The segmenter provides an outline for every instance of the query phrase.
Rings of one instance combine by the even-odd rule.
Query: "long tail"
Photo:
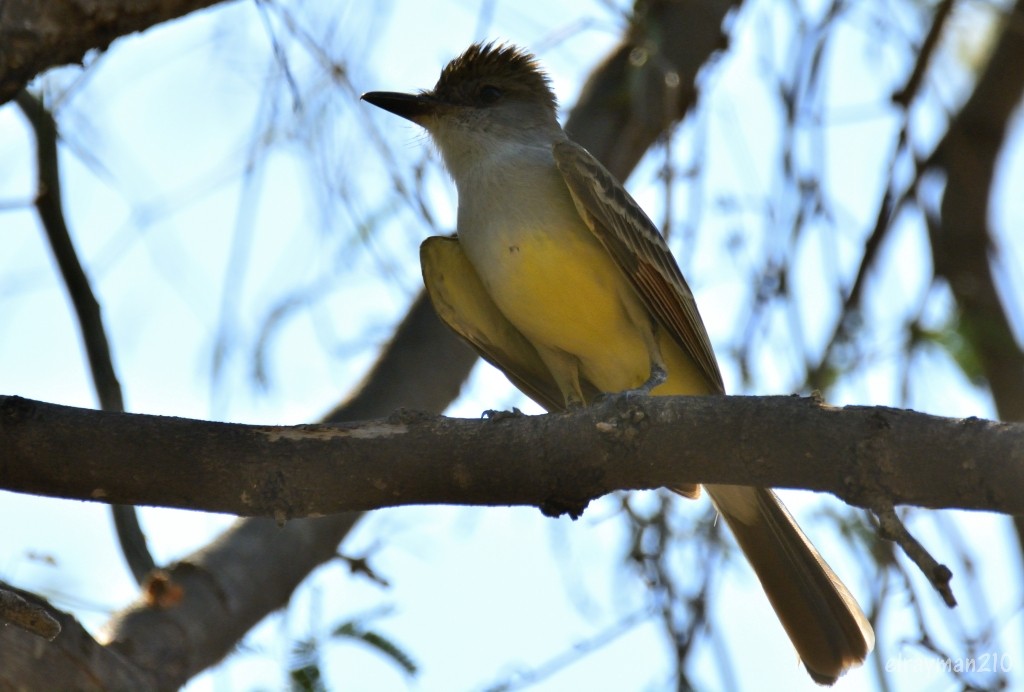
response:
[[[816,550],[772,491],[767,489],[725,485],[708,485],[706,489],[731,530],[758,577],[767,596],[811,677],[819,684],[832,685],[847,669],[861,664],[875,644],[873,630],[854,598]]]

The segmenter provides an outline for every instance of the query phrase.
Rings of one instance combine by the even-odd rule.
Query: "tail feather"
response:
[[[767,489],[724,485],[708,485],[706,489],[731,530],[758,577],[769,600],[811,677],[819,684],[831,685],[847,670],[862,663],[875,644],[873,630],[854,598],[812,545],[772,491]]]

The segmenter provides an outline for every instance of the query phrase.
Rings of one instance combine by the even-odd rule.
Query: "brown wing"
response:
[[[503,372],[516,387],[548,411],[565,409],[564,398],[556,382],[530,342],[507,320],[491,299],[455,237],[429,237],[421,244],[420,255],[424,283],[435,310],[445,323],[476,350],[480,356]],[[596,389],[588,383],[580,382],[588,402],[597,394]]]
[[[700,368],[709,384],[718,392],[724,392],[720,371],[693,296],[673,256],[659,231],[625,189],[606,168],[585,149],[576,143],[567,140],[553,145],[553,155],[582,219],[603,245],[632,284],[647,308],[661,326],[668,331],[684,351]]]

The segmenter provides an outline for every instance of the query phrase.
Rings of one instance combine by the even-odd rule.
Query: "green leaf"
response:
[[[968,380],[975,384],[979,384],[985,382],[985,373],[974,343],[978,330],[972,327],[970,320],[961,319],[962,315],[953,315],[944,325],[934,330],[912,327],[912,342],[917,343],[925,342],[934,344],[946,352],[956,364]]]
[[[349,621],[333,629],[332,636],[338,638],[351,638],[360,641],[374,649],[391,660],[406,672],[410,676],[415,676],[418,671],[417,666],[408,654],[392,641],[379,633],[365,629],[359,622]]]
[[[327,692],[319,666],[320,660],[318,646],[315,639],[297,641],[292,647],[292,662],[289,672],[290,688],[291,692]]]

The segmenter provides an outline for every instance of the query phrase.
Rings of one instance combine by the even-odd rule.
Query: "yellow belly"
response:
[[[643,314],[631,288],[602,247],[588,235],[533,235],[508,248],[490,289],[495,301],[512,323],[538,347],[556,349],[571,355],[579,361],[580,369],[600,390],[613,391],[639,386],[649,375],[649,359],[646,347],[631,314]]]
[[[587,228],[577,221],[578,226],[545,233],[517,233],[493,244],[478,271],[492,298],[502,312],[542,354],[547,349],[568,354],[576,360],[579,373],[603,392],[616,392],[639,387],[649,378],[652,358],[644,338],[644,330],[650,331],[653,326],[634,289],[605,250]],[[668,381],[654,390],[654,394],[705,393],[710,390],[689,358],[669,335],[662,333],[658,341],[669,375]]]

